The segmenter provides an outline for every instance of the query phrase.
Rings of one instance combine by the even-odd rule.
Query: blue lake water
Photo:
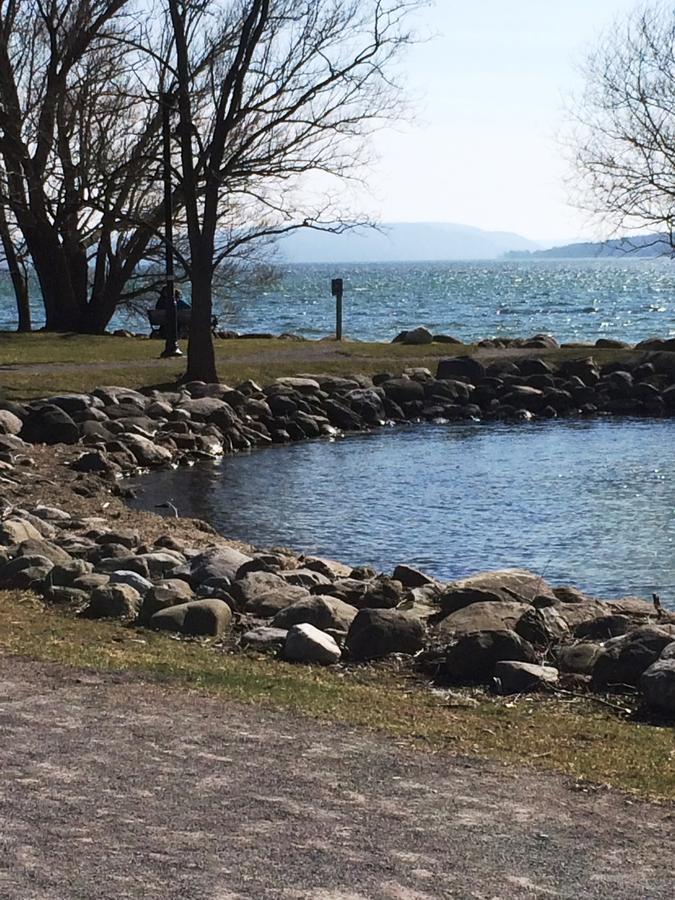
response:
[[[409,426],[341,440],[306,442],[223,458],[220,462],[155,474],[139,481],[145,491],[133,505],[150,509],[170,499],[182,514],[206,519],[225,535],[263,546],[278,545],[389,571],[400,561],[415,565],[444,580],[491,568],[521,566],[533,570],[555,584],[571,584],[605,598],[635,594],[649,598],[652,591],[660,592],[663,604],[675,609],[675,420],[600,420],[583,422],[548,422],[514,427],[498,424],[465,424]]]
[[[345,334],[359,340],[389,340],[403,329],[422,323],[437,332],[449,333],[467,341],[493,336],[524,336],[540,331],[553,333],[560,341],[591,340],[604,336],[636,341],[652,336],[675,336],[675,261],[663,258],[646,260],[624,259],[560,261],[549,260],[523,261],[301,265],[281,267],[281,279],[271,287],[247,290],[234,284],[227,290],[217,289],[215,303],[222,327],[245,332],[293,332],[314,338],[334,332],[334,302],[330,294],[330,277],[342,276],[345,282],[344,315]],[[0,276],[0,330],[15,327],[16,316],[7,274]],[[147,323],[142,316],[120,311],[111,326],[147,331]],[[39,304],[34,304],[36,325],[42,323]]]

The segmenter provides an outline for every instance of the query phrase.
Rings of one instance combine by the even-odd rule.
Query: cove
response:
[[[136,480],[142,492],[130,505],[163,513],[159,505],[169,500],[181,515],[205,519],[224,535],[265,547],[280,545],[314,555],[326,555],[354,565],[368,564],[389,573],[397,563],[409,563],[444,581],[489,569],[524,566],[556,584],[569,584],[607,599],[633,594],[649,598],[653,590],[660,593],[664,606],[675,607],[675,419],[602,419],[521,424],[476,423],[398,426],[334,441],[309,441],[224,457],[220,461],[156,473]]]

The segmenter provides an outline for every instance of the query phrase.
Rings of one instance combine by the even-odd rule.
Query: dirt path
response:
[[[92,676],[0,656],[0,896],[6,900],[46,900],[142,898],[148,900],[241,900],[252,898],[294,898],[304,900],[424,900],[428,898],[650,898],[672,898],[675,881],[675,810],[634,802],[611,792],[582,793],[561,778],[504,770],[496,765],[421,752],[376,736],[123,678]]]

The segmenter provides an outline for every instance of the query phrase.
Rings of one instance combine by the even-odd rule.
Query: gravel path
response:
[[[411,749],[407,745],[366,733],[231,703],[125,677],[95,676],[0,656],[0,897],[4,900],[59,900],[63,899],[234,900],[253,898],[295,898],[299,900],[425,900],[429,898],[593,898],[671,900],[675,892],[675,809],[634,802],[608,791],[580,792],[564,779]]]

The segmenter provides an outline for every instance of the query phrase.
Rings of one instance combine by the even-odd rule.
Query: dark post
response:
[[[343,278],[334,278],[331,282],[331,293],[336,299],[336,340],[341,341],[342,339],[342,308],[343,286]]]
[[[162,107],[163,163],[165,235],[165,263],[166,283],[165,288],[166,296],[165,313],[165,347],[161,358],[182,356],[182,353],[177,343],[178,333],[177,310],[175,292],[173,246],[173,222],[171,168],[171,124],[170,120],[173,98],[171,93],[164,92],[159,96]]]

